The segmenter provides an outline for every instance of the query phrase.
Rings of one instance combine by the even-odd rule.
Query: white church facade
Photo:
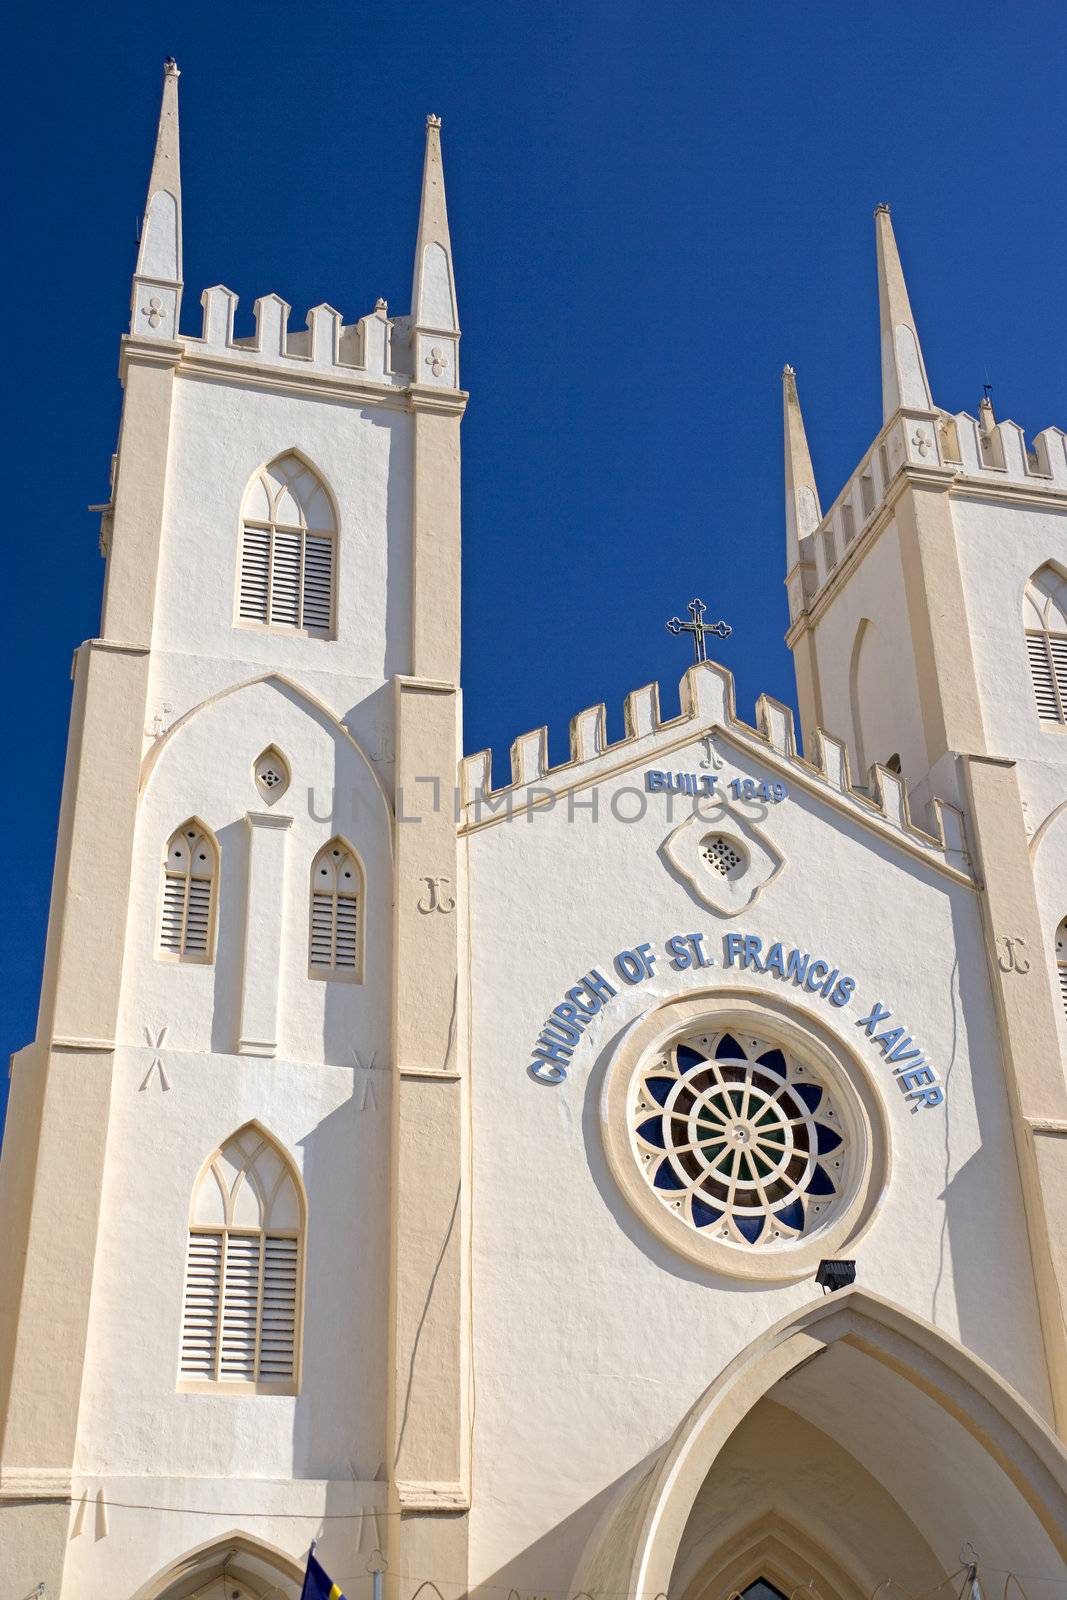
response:
[[[379,304],[354,325],[321,304],[298,332],[276,294],[256,300],[254,336],[234,337],[234,294],[205,289],[201,333],[183,333],[177,68],[169,63],[121,367],[124,408],[101,539],[107,570],[100,635],[78,649],[37,1039],[15,1056],[0,1173],[0,1593],[15,1600],[296,1600],[309,1543],[351,1600],[368,1600],[377,1568],[388,1600],[666,1600],[958,1594],[970,1568],[998,1594],[1013,1573],[1033,1600],[1066,1593],[1067,1543],[1067,438],[936,406],[886,207],[876,213],[885,424],[831,508],[821,508],[791,369],[784,371],[787,585],[800,717],[764,696],[747,722],[725,669],[698,659],[682,679],[680,716],[662,717],[655,685],[628,695],[625,738],[609,744],[602,705],[572,719],[570,761],[550,767],[544,728],[517,738],[506,776],[461,748],[459,324],[437,118],[429,118],[410,314]]]

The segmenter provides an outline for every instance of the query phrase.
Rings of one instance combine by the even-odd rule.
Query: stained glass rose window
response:
[[[690,1033],[656,1055],[637,1077],[631,1115],[631,1140],[646,1181],[658,1200],[697,1233],[747,1249],[788,1244],[827,1224],[848,1182],[849,1137],[833,1093],[812,1067],[772,1041],[727,1031]]]

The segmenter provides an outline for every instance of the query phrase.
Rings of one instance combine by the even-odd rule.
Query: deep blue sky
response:
[[[239,332],[250,331],[252,299],[275,290],[293,305],[293,327],[322,299],[355,320],[383,293],[397,312],[408,308],[425,112],[440,112],[470,403],[464,434],[466,748],[505,750],[516,733],[548,721],[554,759],[565,757],[568,716],[604,698],[616,737],[625,691],[658,677],[670,710],[688,650],[663,624],[697,592],[736,628],[719,656],[736,670],[742,716],[762,689],[792,699],[783,575],[779,372],[794,363],[824,503],[831,501],[881,422],[872,207],[890,200],[936,401],[973,411],[988,380],[999,412],[1033,431],[1067,422],[1063,85],[1067,74],[1062,5],[790,3],[608,4],[481,0],[373,0],[373,4],[57,4],[9,9],[2,67],[6,149],[15,156],[3,284],[8,402],[8,781],[2,789],[6,873],[0,1048],[14,1051],[33,1036],[69,702],[70,652],[97,629],[102,571],[89,503],[104,500],[120,405],[116,365],[155,130],[163,56],[177,56],[181,77],[187,331],[199,332],[199,290],[221,280],[240,294]]]

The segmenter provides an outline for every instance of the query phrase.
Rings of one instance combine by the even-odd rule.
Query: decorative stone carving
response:
[[[721,798],[714,811],[704,814],[698,809],[670,833],[658,850],[667,868],[684,883],[698,901],[723,917],[734,917],[749,907],[781,870],[785,860],[764,835],[743,814]]]
[[[157,1031],[154,1038],[151,1028],[145,1027],[145,1042],[155,1053],[151,1062],[139,1086],[139,1093],[146,1090],[154,1074],[158,1073],[161,1088],[165,1092],[170,1090],[171,1085],[161,1053],[167,1033],[167,1026],[163,1025]]]

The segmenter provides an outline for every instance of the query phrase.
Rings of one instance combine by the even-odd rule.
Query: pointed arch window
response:
[[[222,1387],[244,1392],[297,1393],[299,1382],[304,1262],[305,1204],[301,1182],[287,1154],[256,1124],[249,1124],[225,1142],[200,1172],[191,1202],[181,1340],[179,1385],[183,1388]]]
[[[1059,992],[1065,1014],[1067,1014],[1067,916],[1061,922],[1056,933],[1055,943],[1056,971]]]
[[[312,865],[309,952],[309,975],[314,978],[362,981],[363,871],[356,852],[342,837],[335,837],[319,851]]]
[[[1027,582],[1024,599],[1024,621],[1028,659],[1040,721],[1067,725],[1067,577],[1050,565],[1045,565]]]
[[[336,546],[336,519],[325,486],[310,466],[292,452],[259,471],[248,488],[242,510],[241,558],[238,591],[238,618],[244,624],[300,632],[319,637],[330,637],[334,631]]]
[[[191,818],[175,831],[168,843],[165,855],[159,937],[159,954],[179,961],[206,964],[213,960],[218,869],[218,849],[212,834],[197,818]]]

